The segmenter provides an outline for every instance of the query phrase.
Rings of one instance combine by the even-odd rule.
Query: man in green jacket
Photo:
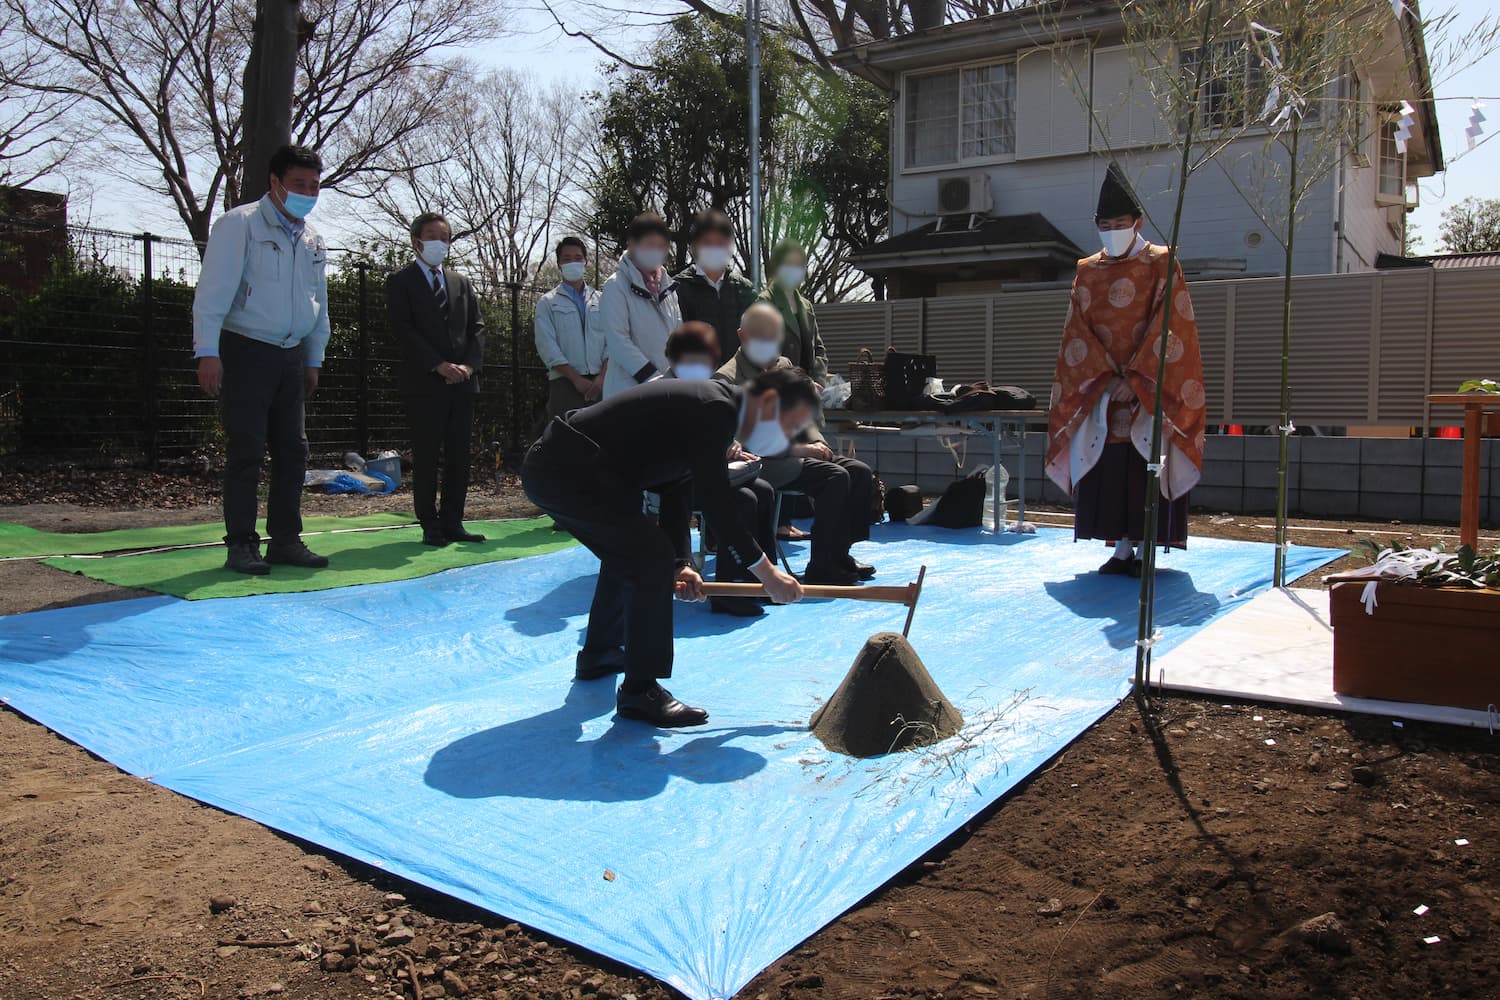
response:
[[[730,262],[734,246],[734,229],[729,217],[720,210],[700,212],[692,221],[689,231],[689,242],[693,263],[675,275],[677,294],[683,322],[700,321],[714,327],[723,357],[731,356],[739,347],[738,329],[742,315],[756,297],[754,288],[746,278],[732,270]]]
[[[772,250],[772,279],[760,298],[773,304],[782,315],[785,330],[782,353],[795,366],[803,370],[819,385],[825,385],[829,374],[826,349],[820,336],[812,303],[800,293],[799,286],[806,280],[808,259],[804,249],[793,241],[783,241]]]

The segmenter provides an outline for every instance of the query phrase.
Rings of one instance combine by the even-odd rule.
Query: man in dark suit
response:
[[[470,436],[483,347],[483,322],[473,287],[463,274],[442,265],[452,239],[451,225],[441,214],[428,212],[415,217],[409,230],[417,260],[387,278],[387,305],[390,328],[401,347],[400,389],[406,403],[412,439],[414,508],[423,529],[423,543],[442,547],[454,542],[483,542],[484,536],[467,531],[462,524],[471,463]],[[440,506],[438,497],[439,463],[442,467]]]
[[[781,451],[818,413],[819,401],[814,385],[800,374],[769,371],[741,388],[716,380],[661,379],[619,392],[594,405],[554,418],[522,464],[522,484],[529,498],[602,560],[582,650],[577,655],[575,679],[585,681],[624,673],[617,697],[618,714],[666,727],[703,724],[708,713],[678,701],[658,681],[671,675],[673,663],[672,604],[674,593],[690,601],[703,599],[702,581],[691,562],[688,536],[693,496],[716,531],[721,559],[727,552],[761,584],[775,603],[792,603],[803,596],[800,582],[780,570],[756,540],[752,525],[745,523],[729,479],[725,455],[736,440],[747,450]],[[660,517],[653,521],[642,512],[642,491],[660,493]]]

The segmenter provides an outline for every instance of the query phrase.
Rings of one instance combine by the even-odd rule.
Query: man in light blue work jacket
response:
[[[535,309],[534,338],[538,355],[548,369],[549,387],[546,414],[549,419],[600,400],[607,367],[604,330],[589,325],[589,316],[596,306],[599,292],[586,283],[587,248],[579,237],[566,236],[557,245],[556,258],[563,280],[540,298]]]
[[[277,150],[270,159],[269,192],[257,202],[226,211],[212,228],[193,305],[194,354],[201,388],[219,399],[227,446],[223,498],[228,570],[255,575],[268,574],[273,564],[322,569],[329,560],[310,551],[302,542],[300,506],[308,455],[303,403],[315,391],[330,331],[327,308],[326,249],[322,236],[305,220],[316,202],[322,165],[316,151],[290,144]],[[269,541],[263,558],[256,526],[257,495],[264,455],[269,448],[271,464],[266,523]]]

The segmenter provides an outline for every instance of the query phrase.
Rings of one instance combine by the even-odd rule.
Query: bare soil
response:
[[[1483,732],[1171,696],[1149,713],[1125,702],[999,805],[762,974],[741,996],[766,1000],[1012,997],[1500,997],[1500,744]],[[614,963],[130,777],[29,720],[0,710],[0,1000],[288,997],[413,997],[412,972],[424,997],[667,999],[671,990]],[[0,507],[0,518],[58,531],[215,519],[211,482],[195,501],[123,511],[94,506],[85,492],[53,492],[61,503]],[[134,596],[25,561],[0,563],[0,613]],[[1320,523],[1292,535],[1306,544],[1451,531],[1451,527]],[[1264,518],[1199,515],[1193,533],[1268,540]],[[385,498],[309,498],[309,513],[407,509],[405,493]],[[530,512],[512,484],[475,495],[475,518]]]

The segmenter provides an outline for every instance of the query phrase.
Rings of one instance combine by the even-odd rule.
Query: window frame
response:
[[[1015,162],[1018,143],[1020,111],[1020,95],[1018,58],[1012,55],[1006,58],[977,60],[948,65],[938,69],[927,69],[902,73],[899,106],[899,142],[900,174],[926,174]],[[964,142],[964,72],[991,67],[1007,66],[1010,76],[1011,152],[965,158],[962,154]],[[912,80],[947,75],[955,75],[958,101],[954,116],[956,125],[952,160],[938,164],[912,165],[908,156],[908,103]]]
[[[1399,123],[1400,111],[1395,107],[1380,107],[1378,114],[1380,125],[1375,141],[1375,153],[1372,163],[1375,168],[1375,203],[1380,206],[1405,206],[1409,203],[1406,192],[1409,161],[1409,154],[1395,151],[1394,127]],[[1384,167],[1387,160],[1387,142],[1393,158],[1400,161],[1399,193],[1392,194],[1385,191],[1383,185],[1386,176]]]
[[[1260,114],[1269,91],[1268,78],[1260,69],[1254,57],[1255,47],[1247,35],[1237,40],[1211,42],[1211,46],[1220,47],[1237,44],[1241,63],[1236,69],[1239,88],[1226,90],[1226,96],[1245,95],[1239,120],[1227,124],[1209,123],[1209,113],[1204,101],[1209,99],[1209,83],[1227,78],[1206,74],[1204,80],[1204,92],[1199,94],[1197,113],[1199,136],[1216,136],[1228,130],[1245,134],[1268,129]],[[1184,74],[1196,72],[1196,65],[1187,61],[1196,58],[1201,46],[1180,47],[1177,52],[1177,72]],[[1179,120],[1173,128],[1178,138],[1183,134],[1185,122]],[[1252,75],[1258,75],[1254,89],[1250,86]]]
[[[1350,92],[1349,99],[1353,105],[1349,122],[1349,131],[1346,137],[1349,147],[1351,159],[1356,167],[1370,167],[1376,160],[1370,153],[1371,145],[1376,142],[1376,137],[1370,135],[1369,123],[1378,117],[1371,95],[1372,91],[1366,77],[1358,71],[1351,68],[1346,75]]]

